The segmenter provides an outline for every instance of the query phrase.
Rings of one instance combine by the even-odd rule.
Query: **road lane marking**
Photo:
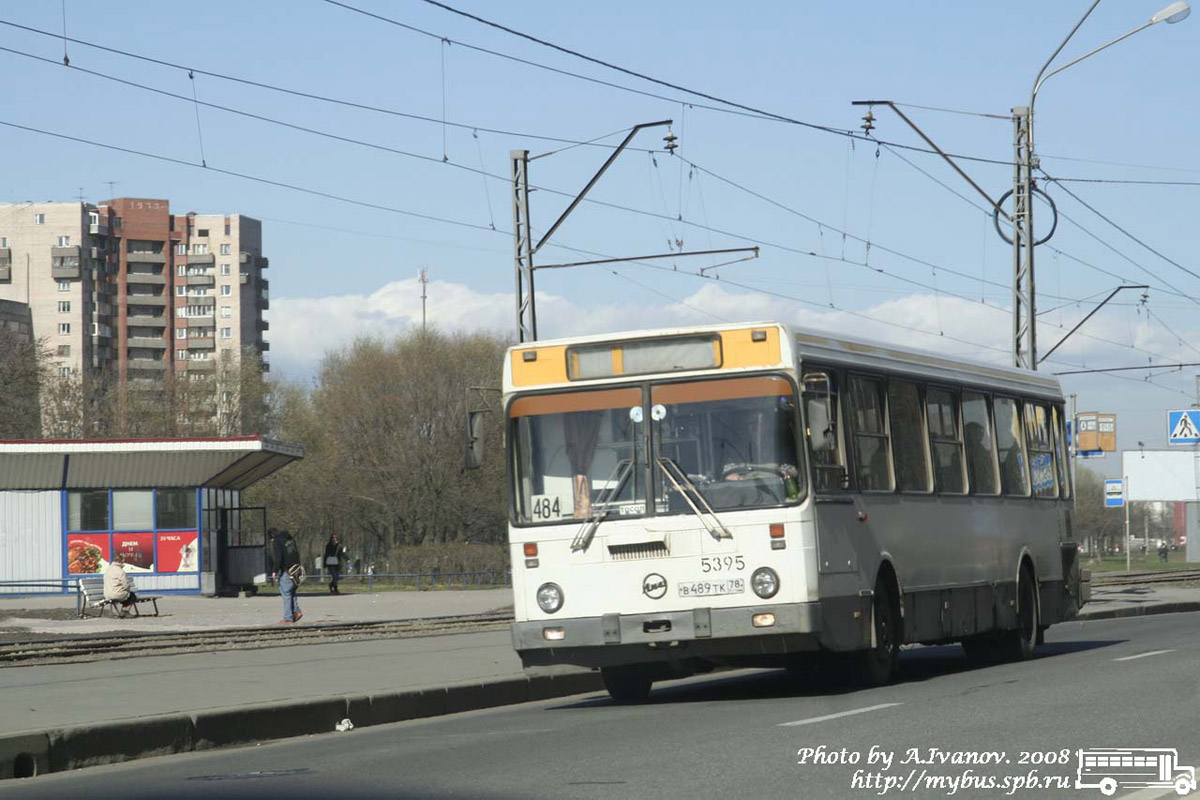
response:
[[[817,723],[834,719],[861,714],[892,707],[902,705],[902,703],[885,703],[877,705],[841,712],[795,721],[778,724],[779,727],[796,726],[800,726]]]
[[[1145,652],[1129,656],[1112,659],[1115,661],[1126,661],[1138,659],[1146,657],[1175,652],[1173,649],[1165,649],[1163,650],[1158,650]]]

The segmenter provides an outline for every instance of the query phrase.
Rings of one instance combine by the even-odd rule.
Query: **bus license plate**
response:
[[[745,593],[745,581],[741,577],[724,580],[689,582],[679,583],[678,590],[680,597],[689,597],[723,595]]]

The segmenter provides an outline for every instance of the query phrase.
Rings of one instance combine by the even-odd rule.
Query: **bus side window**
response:
[[[885,405],[882,380],[877,379],[856,377],[851,379],[851,410],[854,426],[853,435],[855,470],[858,489],[866,491],[891,491],[893,487],[891,471],[890,444],[885,419]]]
[[[1032,488],[1035,496],[1045,498],[1055,498],[1058,494],[1049,420],[1046,405],[1027,402],[1024,405],[1025,430],[1028,449]]]
[[[1052,406],[1052,433],[1054,440],[1055,461],[1060,490],[1059,494],[1064,499],[1071,499],[1071,490],[1069,468],[1069,463],[1064,456],[1064,446],[1065,438],[1062,423],[1062,414],[1058,406]]]
[[[922,419],[920,395],[916,384],[909,381],[890,380],[888,386],[889,418],[895,464],[895,474],[897,486],[901,491],[910,492],[928,493],[931,489],[927,440]]]
[[[839,442],[836,390],[831,376],[824,372],[809,372],[804,375],[803,388],[806,434],[813,470],[814,490],[819,491],[839,490],[847,488],[848,476]]]
[[[993,405],[999,457],[1002,490],[1005,495],[1029,496],[1029,480],[1017,401],[1010,398],[995,397]]]
[[[970,470],[971,484],[975,495],[998,495],[1000,490],[991,420],[986,396],[965,390],[962,397],[962,411],[967,459]]]
[[[959,429],[958,402],[955,394],[947,390],[930,388],[926,395],[928,423],[932,445],[935,476],[939,493],[947,494],[966,494],[966,484],[962,453],[963,445]]]

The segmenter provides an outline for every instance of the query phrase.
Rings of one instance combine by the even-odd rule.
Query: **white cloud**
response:
[[[539,332],[542,338],[728,321],[777,320],[803,327],[999,363],[1007,363],[1011,331],[1010,311],[953,297],[913,294],[851,311],[825,310],[790,299],[734,289],[725,284],[711,282],[679,301],[649,302],[657,296],[638,290],[630,303],[581,305],[560,295],[538,293]],[[282,298],[272,301],[271,336],[273,362],[288,371],[310,373],[327,350],[343,346],[359,335],[390,335],[421,325],[421,287],[415,278],[390,282],[370,294],[350,294],[311,298]],[[1142,315],[1131,325],[1126,315],[1101,313],[1054,354],[1056,360],[1100,366],[1146,362],[1147,355],[1128,349],[1129,344],[1176,358],[1180,343]],[[449,331],[492,331],[511,335],[514,328],[514,301],[511,293],[480,293],[461,283],[434,281],[428,287],[428,317],[430,324]],[[1073,309],[1058,328],[1058,314],[1044,316],[1039,327],[1039,351],[1046,352],[1084,312]]]

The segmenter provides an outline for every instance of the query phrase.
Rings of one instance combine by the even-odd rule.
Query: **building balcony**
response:
[[[56,280],[77,280],[81,278],[81,269],[78,265],[70,266],[66,266],[52,265],[51,273],[51,277]]]
[[[200,338],[189,338],[187,346],[189,350],[215,350],[215,339],[211,337],[202,337]]]
[[[260,310],[269,310],[270,306],[269,298],[259,296],[256,301],[256,307]]]
[[[249,273],[244,272],[239,274],[239,284],[244,285],[249,284],[251,277]]]
[[[166,308],[166,297],[162,295],[148,294],[131,294],[126,295],[127,304],[130,306],[138,306]]]
[[[166,340],[158,337],[129,337],[126,345],[130,348],[145,348],[165,350],[167,346]]]
[[[263,257],[259,256],[257,260],[256,264],[260,270],[267,269],[269,265],[269,260],[267,257]]]
[[[127,263],[135,263],[166,264],[166,254],[161,252],[135,251],[131,251],[126,254]]]
[[[189,372],[215,372],[216,364],[216,359],[189,359],[187,362]]]
[[[211,253],[206,254],[191,254],[186,257],[186,262],[189,266],[194,265],[207,265],[211,266],[215,264],[215,255]]]
[[[131,272],[126,273],[126,281],[130,284],[165,286],[166,282],[166,278],[162,273]]]
[[[107,236],[109,232],[107,222],[89,223],[89,234],[103,236]]]
[[[12,269],[10,265],[2,265],[0,268],[0,283],[11,283],[12,277]]]
[[[0,266],[11,266],[12,257],[11,252],[11,248],[0,248]]]
[[[265,340],[261,340],[257,344],[258,349],[262,352],[268,352],[270,349],[270,342]]]
[[[265,331],[269,330],[269,322],[260,318],[256,320],[256,326],[257,330],[261,331]]]
[[[153,371],[158,372],[165,371],[167,362],[163,360],[143,358],[131,358],[127,361],[128,369],[132,370]]]
[[[186,276],[187,280],[187,285],[192,286],[212,286],[216,283],[214,277],[210,274],[202,274],[198,275],[190,275]]]

